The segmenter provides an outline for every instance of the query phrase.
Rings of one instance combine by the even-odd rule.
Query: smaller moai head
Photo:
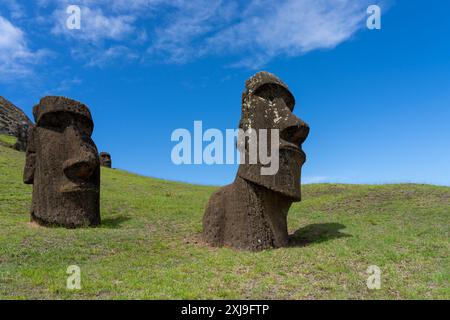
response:
[[[25,122],[21,122],[21,123],[17,128],[17,141],[14,146],[15,149],[19,151],[26,151],[27,145],[28,135],[29,125]]]
[[[41,99],[39,103],[32,109],[36,125],[29,129],[26,162],[24,173],[24,183],[33,184],[32,220],[44,225],[58,225],[69,227],[96,225],[100,223],[99,205],[100,169],[97,149],[91,137],[94,124],[88,107],[80,102],[64,97],[49,96]]]
[[[110,168],[112,167],[112,163],[111,156],[109,153],[105,152],[101,152],[99,155],[100,165],[104,167]]]
[[[29,126],[26,122],[23,121],[18,127],[18,133],[17,135],[20,140],[25,140],[27,139]]]
[[[294,202],[301,199],[300,181],[301,177],[301,168],[307,157],[302,149],[302,144],[306,139],[309,133],[309,126],[293,114],[295,100],[287,85],[274,75],[264,71],[256,74],[247,81],[242,97],[242,113],[239,127],[245,131],[254,130],[259,135],[260,129],[267,129],[267,146],[271,143],[271,129],[277,129],[279,136],[279,169],[275,175],[262,175],[260,170],[263,165],[259,161],[255,164],[246,163],[239,166],[238,176],[291,198]],[[246,153],[252,148],[245,144],[240,151]]]

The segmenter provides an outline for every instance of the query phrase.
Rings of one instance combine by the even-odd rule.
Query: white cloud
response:
[[[11,18],[16,19],[18,19],[24,17],[25,13],[25,11],[23,7],[18,1],[14,0],[2,0],[3,5],[7,8],[10,13]]]
[[[87,61],[86,66],[93,67],[99,67],[101,68],[116,62],[120,59],[122,61],[129,62],[138,59],[139,55],[132,50],[124,46],[118,45],[103,49],[87,48],[80,48],[76,47],[72,49],[71,53],[75,58]]]
[[[90,56],[98,56],[103,52],[107,53],[112,44],[103,42],[114,41],[113,46],[127,47],[134,52],[141,51],[140,55],[150,55],[151,60],[162,60],[172,63],[185,63],[202,57],[214,55],[235,57],[236,65],[254,68],[262,66],[276,57],[295,57],[319,49],[330,49],[348,40],[360,29],[365,28],[366,9],[369,4],[379,3],[384,0],[252,0],[245,1],[233,0],[137,0],[133,1],[123,0],[77,0],[82,9],[82,30],[68,30],[65,25],[67,17],[65,9],[72,2],[68,0],[40,0],[41,5],[48,6],[52,3],[56,8],[53,14],[56,24],[53,28],[53,34],[62,35],[74,40],[81,40],[76,46],[93,45],[98,52],[93,52]],[[126,50],[121,50],[128,57]]]
[[[131,2],[123,0],[115,0],[111,1],[101,0],[94,2],[87,0],[80,0],[77,2],[81,10],[81,29],[67,29],[66,22],[69,16],[66,12],[66,7],[73,3],[68,0],[57,1],[52,17],[55,23],[52,29],[52,34],[62,36],[71,41],[70,50],[73,57],[78,60],[84,60],[86,66],[93,66],[102,67],[115,62],[120,59],[130,61],[140,57],[133,48],[136,44],[144,43],[148,37],[145,29],[136,27],[136,21],[143,7],[148,7],[156,0],[139,0]],[[46,0],[45,6],[49,6],[53,0]]]
[[[174,12],[166,16],[166,23],[155,29],[155,38],[149,50],[150,53],[165,56],[168,61],[178,63],[184,63],[199,55],[199,52],[205,44],[204,38],[207,34],[216,32],[218,28],[222,28],[234,18],[238,15],[236,2],[226,2],[219,0],[197,0],[193,1],[179,1],[174,6]]]
[[[51,95],[64,93],[68,91],[73,87],[78,86],[82,84],[82,80],[80,78],[76,77],[73,78],[65,79],[60,82],[54,90],[51,90],[46,93],[46,95]]]
[[[32,68],[44,57],[48,55],[48,51],[44,50],[32,51],[28,47],[24,32],[19,28],[15,26],[8,20],[1,16],[0,17],[0,79],[4,82],[32,74]]]
[[[318,0],[284,0],[275,2],[268,0],[253,0],[244,8],[237,10],[227,10],[223,1],[213,1],[212,4],[198,0],[194,1],[205,11],[183,11],[180,17],[162,27],[152,48],[164,52],[170,59],[183,61],[198,57],[212,54],[247,55],[247,59],[240,60],[240,64],[252,67],[258,67],[278,56],[298,56],[313,50],[327,48],[332,48],[347,40],[359,29],[365,27],[364,20],[366,16],[367,1],[341,0],[332,1]],[[225,11],[230,16],[224,16]],[[195,41],[199,38],[203,40]]]
[[[128,12],[132,12],[135,14],[141,13],[145,14],[150,10],[154,9],[161,5],[180,2],[180,0],[121,0],[79,0],[75,1],[71,0],[37,0],[38,6],[43,7],[49,7],[54,4],[61,8],[70,5],[77,5],[92,8],[97,8],[101,7],[110,11],[120,13]]]
[[[62,34],[66,36],[92,42],[97,42],[105,39],[114,40],[123,40],[135,30],[134,24],[135,18],[130,15],[119,15],[111,16],[105,15],[101,8],[91,8],[82,6],[81,9],[81,30],[72,30],[67,28],[66,23],[68,16],[64,8],[58,9],[54,13],[56,24],[51,31],[55,34]]]

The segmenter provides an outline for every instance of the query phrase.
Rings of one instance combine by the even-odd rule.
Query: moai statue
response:
[[[29,127],[27,123],[26,122],[22,122],[21,125],[18,126],[17,133],[17,141],[13,147],[15,149],[19,151],[26,151],[27,145],[28,133]]]
[[[99,155],[99,157],[100,165],[104,167],[110,168],[112,167],[112,163],[111,156],[109,153],[105,152],[101,152]]]
[[[99,199],[100,183],[100,169],[97,148],[91,138],[94,124],[88,107],[82,103],[63,97],[49,96],[41,99],[39,104],[32,109],[36,125],[30,128],[29,132],[24,173],[24,183],[33,185],[33,190],[31,214],[31,220],[42,225],[52,225],[73,228],[85,226],[94,226],[100,223]]]
[[[275,130],[280,135],[276,146],[279,153],[279,166],[276,174],[268,175],[261,174],[261,169],[265,166],[259,157],[255,163],[241,162],[234,182],[230,185],[223,187],[212,195],[207,206],[203,219],[203,236],[206,242],[214,246],[226,246],[253,251],[285,246],[289,245],[289,240],[287,224],[287,214],[292,202],[301,201],[301,168],[307,158],[301,147],[309,133],[309,126],[292,113],[296,101],[286,85],[274,75],[267,72],[259,72],[246,82],[246,87],[242,97],[242,113],[239,127],[245,132],[255,131],[261,138],[260,129]],[[247,160],[253,144],[258,140],[240,141],[240,153],[245,155]]]

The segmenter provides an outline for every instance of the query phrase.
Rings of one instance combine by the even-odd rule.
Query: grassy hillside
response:
[[[31,187],[21,183],[24,154],[0,145],[0,298],[57,298],[67,299],[90,298],[172,299],[197,298],[314,299],[324,298],[389,299],[433,298],[450,299],[449,278],[450,273],[449,250],[450,188],[422,185],[309,185],[304,187],[304,201],[291,207],[289,218],[289,228],[295,240],[294,247],[252,253],[210,248],[199,240],[203,210],[214,188],[177,183],[142,177],[118,170],[102,169],[101,213],[103,221],[102,227],[73,230],[40,227],[30,224],[28,212],[31,198]],[[67,266],[75,264],[81,267],[81,291],[66,290]],[[369,290],[366,285],[368,265],[377,265],[382,269],[381,290]]]
[[[0,134],[0,146],[4,146],[8,147],[9,146],[13,146],[17,140],[16,137]]]

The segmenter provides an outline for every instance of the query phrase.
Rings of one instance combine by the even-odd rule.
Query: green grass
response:
[[[199,240],[203,210],[211,194],[216,188],[184,184],[142,177],[122,171],[102,168],[101,212],[103,223],[101,227],[72,230],[38,227],[29,223],[29,208],[31,197],[31,187],[21,183],[24,154],[0,145],[0,298],[15,299],[78,299],[82,298],[107,299],[220,299],[224,298],[285,299],[450,299],[449,278],[450,273],[449,252],[450,188],[425,185],[339,185],[329,184],[304,186],[303,192],[304,202],[293,205],[289,215],[289,228],[298,246],[254,253],[208,247]],[[77,291],[66,290],[67,267],[74,264],[80,266],[82,290]],[[382,269],[381,290],[369,290],[366,285],[368,265],[377,265]]]
[[[16,137],[0,134],[0,146],[12,146],[16,143],[17,139]]]

